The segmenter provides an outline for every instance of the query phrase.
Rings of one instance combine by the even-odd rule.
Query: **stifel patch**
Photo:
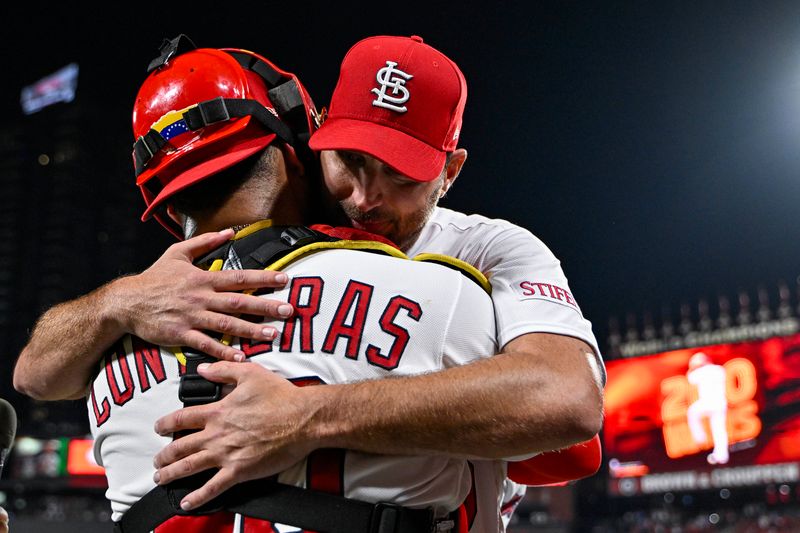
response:
[[[550,283],[526,280],[513,284],[512,286],[516,293],[520,295],[520,299],[536,299],[548,301],[568,306],[581,313],[580,309],[569,291],[559,286]]]

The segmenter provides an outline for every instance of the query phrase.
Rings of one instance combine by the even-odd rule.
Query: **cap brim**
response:
[[[254,155],[268,146],[278,137],[274,134],[269,134],[256,138],[252,138],[225,148],[223,152],[216,155],[194,153],[194,157],[185,157],[171,165],[163,167],[159,172],[168,173],[178,172],[158,194],[142,215],[141,220],[146,221],[161,204],[171,196],[195,183],[230,167],[252,155]],[[199,158],[203,159],[195,164],[194,160]],[[150,179],[159,179],[154,176]]]
[[[418,181],[427,182],[435,180],[442,172],[446,158],[446,153],[394,128],[371,122],[347,118],[332,118],[325,121],[320,128],[310,138],[309,145],[312,150],[352,150],[366,153],[386,163],[401,174]]]

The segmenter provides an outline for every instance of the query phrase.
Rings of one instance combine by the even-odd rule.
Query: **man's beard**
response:
[[[436,188],[426,200],[423,208],[408,215],[403,219],[391,216],[379,207],[366,212],[362,211],[346,200],[339,202],[341,211],[351,224],[355,223],[367,225],[376,224],[380,225],[380,231],[372,231],[387,238],[396,244],[404,251],[411,247],[417,239],[425,224],[431,215],[438,202],[440,189]]]
[[[401,244],[396,240],[401,237],[400,232],[401,225],[400,221],[392,217],[382,209],[376,208],[366,212],[361,210],[347,201],[341,201],[340,206],[342,211],[347,218],[348,224],[385,237],[399,245]]]
[[[370,223],[378,221],[389,221],[388,217],[385,217],[381,210],[376,208],[366,212],[364,212],[346,201],[342,201],[340,204],[342,210],[348,219],[354,221],[361,223]]]

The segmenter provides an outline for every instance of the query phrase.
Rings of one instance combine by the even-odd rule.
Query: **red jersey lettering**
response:
[[[272,352],[272,342],[258,342],[254,343],[251,339],[241,339],[240,347],[245,356],[248,358],[260,354]]]
[[[322,351],[333,354],[340,337],[347,339],[345,353],[346,357],[357,360],[370,302],[373,293],[374,287],[351,279],[346,288],[330,326],[323,345]],[[347,318],[352,315],[351,323],[347,324]]]
[[[120,340],[114,347],[105,357],[105,371],[108,384],[115,404],[121,406],[128,402],[134,396],[134,387],[133,380],[124,349]],[[118,363],[118,367],[125,388],[120,389],[114,370],[114,360]]]
[[[281,337],[281,351],[288,352],[292,350],[295,329],[298,323],[300,331],[300,351],[304,353],[313,353],[313,324],[312,319],[318,314],[324,283],[321,277],[293,277],[288,302],[294,307],[295,313],[293,317],[286,321]]]
[[[163,382],[166,378],[166,374],[163,361],[161,357],[160,348],[148,343],[137,337],[132,337],[133,350],[135,359],[135,363],[141,391],[144,392],[151,388],[148,374],[152,375],[157,384]]]
[[[551,300],[565,304],[578,310],[578,305],[569,291],[561,287],[547,283],[541,282],[523,281],[518,284],[519,289],[521,289],[521,295],[525,298],[529,298]]]
[[[380,320],[380,324],[383,331],[395,337],[394,341],[387,355],[382,354],[379,348],[373,345],[368,346],[366,351],[368,363],[393,371],[397,367],[410,339],[410,334],[406,329],[395,323],[398,313],[402,310],[415,321],[419,321],[422,315],[421,306],[416,302],[401,296],[395,296],[390,301],[383,313]]]
[[[96,399],[96,397],[93,383],[90,390],[90,397],[92,402],[93,410],[96,422],[96,426],[99,427],[109,419],[110,413],[110,405],[108,400],[105,396],[101,403],[102,411],[98,406]]]

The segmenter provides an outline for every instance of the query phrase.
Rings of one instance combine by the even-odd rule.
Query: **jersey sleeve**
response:
[[[442,350],[442,363],[445,368],[466,364],[483,358],[490,357],[498,352],[496,340],[496,329],[494,309],[491,297],[479,285],[463,275],[457,284],[457,296],[453,299],[451,317],[444,338]]]
[[[541,332],[571,336],[582,340],[593,348],[604,377],[604,371],[599,349],[589,321],[584,317],[576,299],[572,293],[559,261],[544,243],[526,230],[517,226],[510,225],[487,241],[481,258],[482,270],[490,280],[497,321],[498,344],[501,348],[520,335]]]
[[[602,457],[601,446],[599,436],[595,435],[592,439],[581,443],[575,444],[565,449],[545,452],[523,461],[509,462],[508,467],[508,476],[512,481],[528,485],[544,485],[568,482],[590,476],[596,473],[601,465]]]

